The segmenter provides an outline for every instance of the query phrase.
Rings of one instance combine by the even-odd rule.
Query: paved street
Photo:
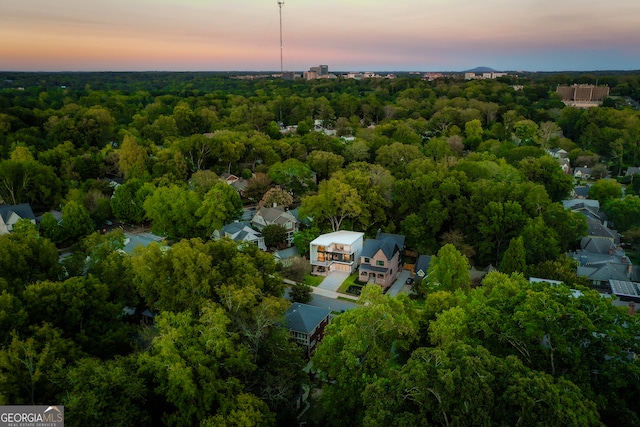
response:
[[[318,294],[314,293],[312,300],[307,304],[319,307],[326,308],[331,310],[337,312],[345,311],[353,308],[357,305],[355,302],[345,301],[340,299],[336,299]]]

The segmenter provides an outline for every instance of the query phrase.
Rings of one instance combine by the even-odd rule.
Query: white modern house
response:
[[[353,273],[358,267],[363,248],[364,238],[364,233],[344,230],[334,232],[322,235],[310,242],[310,261],[312,268],[312,274],[324,276],[333,271],[340,271],[349,273]]]

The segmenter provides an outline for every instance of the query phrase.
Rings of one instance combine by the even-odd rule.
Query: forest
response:
[[[237,78],[235,73],[0,73],[0,205],[29,204],[39,221],[18,220],[10,233],[0,235],[0,404],[64,404],[67,425],[273,426],[282,425],[352,426],[581,425],[640,426],[640,323],[636,317],[590,288],[567,253],[578,248],[587,228],[585,217],[563,207],[577,182],[548,152],[565,149],[572,167],[591,167],[590,193],[623,236],[623,246],[631,261],[638,263],[640,236],[640,180],[625,172],[640,165],[640,86],[640,73],[520,73],[489,80],[465,80],[453,74],[430,82],[412,74],[394,78],[289,80]],[[373,238],[378,231],[405,235],[407,249],[434,257],[426,280],[416,283],[413,294],[391,297],[374,285],[365,287],[355,309],[335,314],[310,364],[281,323],[291,301],[285,297],[284,270],[269,251],[212,236],[216,230],[242,217],[244,208],[273,203],[296,209],[310,221],[292,239],[302,255],[319,234],[339,230],[360,231]],[[611,93],[601,106],[585,109],[566,106],[555,91],[558,84],[608,84]],[[125,230],[150,229],[164,240],[125,253]],[[220,178],[231,173],[248,181],[241,194]],[[295,403],[304,389],[311,390],[309,407],[302,417]],[[469,267],[496,267],[479,282],[469,277]],[[268,230],[269,249],[284,244],[283,230]],[[540,277],[563,284],[529,283],[529,277]]]

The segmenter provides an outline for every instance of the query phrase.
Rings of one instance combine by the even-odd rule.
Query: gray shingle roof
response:
[[[430,266],[430,261],[431,263],[432,256],[426,255],[420,255],[417,260],[414,271],[417,275],[419,271],[423,271],[425,276]]]
[[[290,330],[307,334],[311,333],[331,312],[329,309],[322,308],[300,303],[294,303],[287,311],[285,315],[285,327]]]
[[[400,250],[393,239],[388,238],[383,240],[373,239],[369,239],[365,240],[361,256],[369,258],[373,258],[378,251],[382,250],[387,260],[391,260],[395,254]]]
[[[5,223],[10,217],[12,212],[14,212],[21,218],[35,221],[35,216],[32,210],[30,204],[26,203],[15,205],[0,205],[0,215]]]

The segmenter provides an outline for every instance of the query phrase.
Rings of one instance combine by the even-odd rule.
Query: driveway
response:
[[[409,270],[402,270],[398,275],[396,281],[392,285],[387,292],[387,295],[395,296],[402,291],[405,284],[406,279],[410,277],[411,273]]]
[[[327,277],[322,281],[318,287],[319,288],[331,291],[336,292],[349,275],[350,274],[346,272],[342,272],[334,271],[329,273]]]

